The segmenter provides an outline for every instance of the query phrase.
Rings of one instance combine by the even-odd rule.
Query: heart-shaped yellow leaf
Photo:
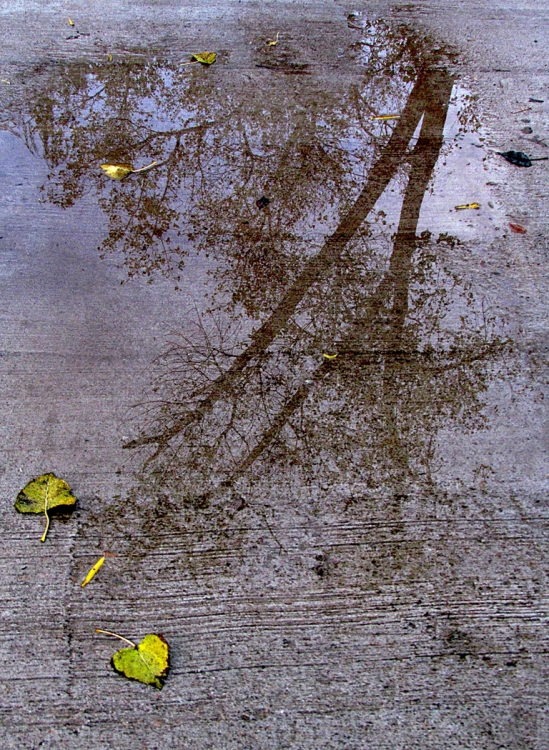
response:
[[[46,517],[46,526],[41,541],[45,541],[49,529],[50,519],[48,511],[58,511],[71,512],[75,508],[76,498],[71,492],[69,485],[63,480],[57,477],[52,472],[38,477],[29,482],[18,494],[15,503],[15,508],[22,513],[44,513]]]
[[[134,679],[143,683],[152,685],[161,690],[163,686],[163,680],[166,676],[169,669],[169,647],[163,636],[155,634],[147,634],[138,645],[123,637],[109,631],[96,629],[97,632],[113,636],[122,640],[129,644],[130,648],[123,648],[114,654],[111,661],[114,669],[130,679]]]
[[[101,168],[107,175],[109,177],[114,180],[121,180],[126,178],[130,174],[134,171],[133,167],[128,164],[101,164]]]
[[[214,63],[216,59],[216,52],[201,52],[203,53],[191,54],[192,59],[198,62],[206,65],[210,65]]]

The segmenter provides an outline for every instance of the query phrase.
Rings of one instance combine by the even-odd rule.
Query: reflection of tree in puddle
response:
[[[303,482],[363,480],[376,485],[385,482],[400,487],[410,478],[429,475],[437,429],[450,421],[474,428],[482,424],[482,394],[502,343],[471,291],[444,267],[444,255],[456,247],[449,238],[416,237],[420,207],[441,150],[452,83],[442,51],[434,53],[407,30],[394,31],[382,23],[366,26],[358,46],[361,66],[342,80],[289,64],[280,49],[256,51],[256,64],[272,69],[250,81],[247,71],[137,61],[89,68],[67,65],[59,83],[37,96],[22,130],[29,148],[43,155],[51,169],[45,190],[49,200],[68,208],[91,188],[108,218],[108,232],[100,250],[117,251],[131,274],[178,273],[189,248],[215,257],[218,294],[209,318],[203,319],[193,334],[175,341],[162,360],[163,371],[146,412],[142,434],[131,446],[152,446],[152,467],[170,466],[189,496],[203,496],[248,477],[295,466]],[[390,184],[402,186],[403,200],[398,231],[391,238],[373,207]],[[108,182],[96,167],[102,161],[146,164],[154,159],[164,162],[160,167],[120,183]],[[385,123],[372,120],[374,114],[400,112],[400,119]],[[250,320],[262,321],[250,336]]]
[[[482,425],[482,393],[504,344],[497,334],[497,322],[479,305],[471,289],[444,267],[444,256],[457,248],[451,238],[416,237],[420,208],[443,144],[443,130],[452,88],[451,75],[430,61],[418,74],[399,119],[354,199],[338,205],[337,224],[317,252],[302,261],[282,294],[277,291],[282,273],[276,255],[247,253],[245,267],[232,265],[223,277],[226,286],[239,289],[239,300],[250,313],[262,312],[262,324],[248,337],[223,322],[223,316],[200,323],[195,334],[174,342],[162,361],[163,372],[156,386],[157,400],[146,407],[152,415],[141,436],[128,447],[155,446],[149,461],[158,469],[169,466],[190,497],[209,497],[216,487],[222,490],[257,475],[264,479],[272,472],[277,482],[284,467],[286,477],[299,474],[299,484],[362,482],[372,486],[389,485],[399,492],[413,479],[429,478],[438,428],[451,422],[470,429]],[[394,237],[378,235],[363,222],[403,163],[409,164],[398,229]],[[420,136],[412,149],[409,142],[421,122]]]
[[[360,47],[369,51],[351,77],[330,76],[289,64],[279,47],[268,51],[269,66],[277,72],[261,72],[250,85],[248,72],[219,64],[207,69],[135,58],[126,63],[85,66],[68,64],[55,71],[55,78],[37,76],[39,90],[14,127],[33,151],[43,156],[50,168],[45,191],[49,200],[67,208],[91,190],[96,193],[108,219],[108,232],[100,251],[118,251],[130,274],[151,275],[156,269],[176,274],[188,249],[187,234],[197,249],[212,253],[238,271],[240,285],[230,275],[234,299],[251,310],[255,301],[279,295],[314,248],[311,232],[328,227],[353,203],[378,149],[386,142],[392,124],[373,122],[372,114],[401,111],[415,79],[430,61],[422,43],[407,30],[393,31],[382,23],[370,26]],[[147,164],[153,160],[166,161],[161,167],[119,183],[110,183],[97,167],[101,162]],[[265,65],[265,46],[262,42],[256,54],[257,65]],[[265,195],[271,200],[267,210],[259,210],[255,202]],[[265,279],[260,284],[260,268],[265,265]]]

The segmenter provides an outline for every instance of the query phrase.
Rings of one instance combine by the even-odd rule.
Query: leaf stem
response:
[[[48,533],[50,522],[50,518],[47,512],[47,507],[44,512],[46,517],[46,526],[43,534],[41,538],[41,542],[45,542]]]
[[[50,518],[48,514],[49,487],[50,481],[48,477],[46,486],[45,503],[44,512],[46,519],[46,526],[43,534],[41,538],[41,542],[45,542],[48,532],[50,524]]]
[[[146,166],[136,169],[132,169],[132,174],[136,174],[144,172],[149,170],[156,166],[160,166],[166,162],[158,163],[157,161],[153,161],[152,163]]]
[[[100,633],[115,637],[129,644],[132,648],[137,648],[137,645],[133,642],[126,638],[110,631],[105,630],[96,628],[95,631],[96,633]]]

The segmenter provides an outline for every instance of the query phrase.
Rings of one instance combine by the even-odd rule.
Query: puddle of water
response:
[[[352,711],[348,746],[356,745],[352,727],[377,721],[385,737],[390,710],[397,730],[407,700],[423,684],[428,722],[432,719],[430,696],[441,696],[442,719],[455,744],[456,679],[468,688],[472,669],[483,696],[514,696],[536,670],[541,610],[535,600],[543,557],[546,486],[542,378],[534,382],[530,357],[509,339],[525,340],[545,319],[540,314],[522,339],[512,314],[536,295],[505,262],[518,258],[528,270],[527,237],[500,237],[501,209],[489,194],[492,174],[471,94],[452,74],[451,59],[407,32],[380,23],[349,30],[354,45],[334,55],[326,39],[298,33],[269,51],[260,39],[241,68],[227,56],[208,69],[135,56],[99,65],[65,64],[24,72],[3,90],[6,127],[0,134],[0,271],[3,281],[0,365],[5,402],[3,482],[10,487],[52,468],[78,489],[79,516],[38,550],[35,520],[4,513],[4,541],[13,551],[6,563],[6,706],[34,747],[47,740],[51,727],[79,730],[58,746],[132,743],[131,729],[151,715],[150,747],[172,730],[176,747],[183,730],[198,737],[226,732],[242,745],[242,715],[252,697],[288,718],[288,742],[273,732],[272,747],[300,744],[295,722],[323,721],[310,746],[338,735],[331,718]],[[174,650],[170,681],[150,712],[150,692],[109,674],[109,646],[93,635],[96,626],[135,637],[163,631]],[[145,165],[156,159],[165,164],[119,183],[107,180],[99,165],[108,161]],[[488,724],[464,702],[463,746],[473,746]],[[425,717],[409,709],[401,746],[413,745],[408,727],[425,737]],[[107,563],[88,589],[78,586],[92,564],[108,551]],[[137,400],[143,405],[129,431],[125,411]],[[480,211],[455,211],[455,204],[479,201]],[[399,113],[399,120],[372,120],[374,115]],[[512,653],[519,669],[504,668]],[[247,744],[257,744],[258,723]]]
[[[423,47],[413,35],[368,22],[353,47],[354,75],[338,79],[290,62],[282,49],[257,52],[253,86],[249,73],[135,58],[126,62],[87,66],[71,64],[38,75],[23,100],[11,104],[4,165],[15,178],[25,157],[34,187],[24,182],[5,199],[21,206],[43,180],[41,210],[72,217],[81,205],[90,207],[84,223],[92,223],[101,258],[113,257],[127,275],[152,281],[160,276],[206,300],[201,315],[176,334],[158,363],[158,376],[131,446],[148,449],[148,466],[166,471],[186,497],[205,499],[252,482],[290,480],[302,487],[345,487],[348,495],[387,489],[402,495],[414,482],[426,486],[435,482],[440,430],[476,431],[486,426],[485,395],[492,381],[506,374],[510,345],[504,322],[466,272],[469,240],[489,244],[501,235],[503,213],[490,196],[482,131],[476,123],[474,98],[454,80],[445,50]],[[147,165],[155,159],[160,166],[120,182],[109,181],[99,168],[101,163]],[[480,202],[479,211],[455,211],[456,204]],[[20,139],[12,151],[10,137]]]

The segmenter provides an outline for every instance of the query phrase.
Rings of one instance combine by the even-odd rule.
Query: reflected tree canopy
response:
[[[375,114],[401,111],[420,71],[437,59],[410,30],[393,30],[384,23],[368,25],[355,51],[360,61],[352,76],[330,78],[306,67],[294,68],[280,47],[265,50],[264,43],[259,44],[254,59],[259,71],[251,84],[249,72],[222,62],[206,68],[135,57],[124,62],[90,66],[67,64],[41,75],[22,112],[13,115],[12,130],[24,138],[29,149],[44,158],[50,169],[44,190],[48,200],[67,208],[90,192],[96,194],[108,220],[108,232],[100,247],[102,253],[113,251],[131,274],[176,273],[188,252],[209,252],[237,273],[243,286],[251,275],[253,288],[236,289],[235,274],[230,275],[234,300],[252,312],[254,299],[274,302],[302,264],[304,255],[313,253],[326,232],[352,204],[379,149],[386,143],[394,123],[371,120]],[[154,160],[165,163],[152,171],[114,184],[98,169],[101,162],[147,165]],[[267,211],[258,209],[257,201],[265,196],[270,200]],[[264,284],[258,284],[259,266],[266,265]]]
[[[444,145],[443,132],[454,83],[445,56],[408,31],[381,23],[365,25],[355,46],[356,71],[341,81],[289,63],[283,49],[256,49],[256,65],[264,69],[251,84],[247,71],[222,67],[179,66],[154,60],[80,68],[68,65],[52,88],[39,94],[12,127],[49,164],[46,198],[66,208],[92,190],[109,221],[101,252],[116,252],[130,275],[179,274],[188,255],[205,252],[216,261],[215,290],[210,313],[196,322],[195,330],[176,337],[158,363],[160,375],[143,407],[139,436],[126,447],[147,450],[148,467],[175,475],[189,498],[204,497],[249,478],[284,469],[304,482],[363,482],[400,488],[418,478],[430,479],[438,431],[449,424],[477,430],[483,423],[483,396],[505,347],[499,324],[468,284],[457,277],[445,259],[459,247],[453,238],[416,235],[421,205]],[[156,158],[162,165],[119,183],[110,182],[98,169],[100,162],[147,164]],[[375,205],[391,184],[402,193],[399,221],[395,233]],[[378,121],[374,116],[398,112],[399,120]],[[470,112],[460,114],[464,127]]]

